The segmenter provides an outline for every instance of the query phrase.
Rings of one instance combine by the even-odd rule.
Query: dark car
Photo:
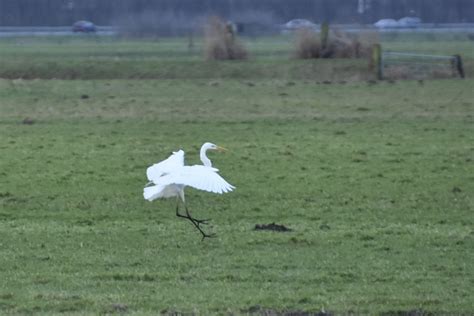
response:
[[[417,17],[404,17],[398,20],[398,22],[399,26],[403,28],[418,28],[421,23],[421,19]]]
[[[97,31],[97,29],[93,22],[81,20],[74,23],[72,27],[72,31],[75,32],[92,33]]]

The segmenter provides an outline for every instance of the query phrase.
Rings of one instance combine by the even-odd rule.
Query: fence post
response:
[[[373,45],[372,54],[372,62],[375,68],[376,74],[378,80],[383,80],[383,66],[382,53],[382,49],[381,45],[377,43]]]
[[[464,69],[463,66],[462,59],[460,55],[454,55],[455,63],[456,68],[461,78],[464,79],[465,77]]]

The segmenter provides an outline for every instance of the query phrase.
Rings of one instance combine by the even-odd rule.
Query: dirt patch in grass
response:
[[[283,225],[275,224],[276,223],[272,223],[270,224],[256,224],[254,228],[254,230],[258,231],[261,230],[267,230],[279,232],[288,232],[293,230]]]
[[[26,118],[22,120],[22,124],[27,125],[31,125],[35,123],[35,120],[27,117],[28,118]]]

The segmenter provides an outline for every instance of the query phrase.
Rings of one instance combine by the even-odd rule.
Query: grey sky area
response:
[[[318,23],[325,21],[333,23],[373,23],[380,19],[389,18],[397,19],[407,16],[417,16],[427,23],[451,23],[474,22],[474,1],[470,0],[257,0],[96,0],[43,0],[39,1],[25,0],[0,0],[0,26],[61,26],[70,25],[75,21],[84,19],[93,21],[99,25],[113,25],[117,26],[138,21],[168,24],[189,22],[212,14],[243,23],[282,23],[295,18],[303,18]]]

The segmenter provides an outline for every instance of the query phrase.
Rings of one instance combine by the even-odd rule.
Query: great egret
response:
[[[225,151],[225,149],[214,144],[207,142],[202,145],[200,152],[200,158],[203,165],[184,166],[184,150],[173,152],[171,156],[164,160],[147,168],[146,174],[149,182],[144,189],[143,195],[146,200],[151,201],[160,198],[177,197],[176,216],[188,219],[199,230],[203,237],[213,237],[213,234],[207,234],[201,229],[200,225],[209,223],[207,219],[201,220],[192,217],[185,202],[184,189],[187,186],[206,191],[220,194],[232,191],[235,187],[222,178],[218,173],[218,169],[212,167],[212,163],[205,153],[209,150]],[[181,199],[187,215],[179,214],[179,205]]]

